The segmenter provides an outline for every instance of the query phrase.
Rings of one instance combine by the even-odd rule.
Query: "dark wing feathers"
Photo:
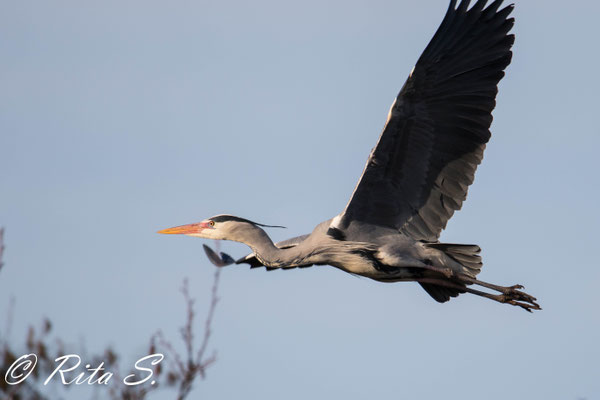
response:
[[[439,303],[443,303],[449,301],[451,297],[456,297],[460,294],[466,292],[463,290],[455,289],[427,283],[419,283],[426,292]]]
[[[203,247],[206,254],[209,259],[215,266],[219,267],[223,267],[235,263],[234,259],[226,253],[222,252],[219,255],[213,250],[208,246],[204,244]]]
[[[353,221],[357,221],[395,228],[417,240],[436,241],[455,211],[461,208],[489,138],[497,86],[511,60],[514,36],[508,34],[515,21],[508,16],[513,9],[512,5],[498,11],[503,0],[495,1],[485,8],[487,0],[479,0],[469,9],[469,1],[462,1],[457,8],[453,0],[441,25],[421,56],[391,109],[385,128],[370,156],[362,176],[342,216],[340,227],[345,228]]]

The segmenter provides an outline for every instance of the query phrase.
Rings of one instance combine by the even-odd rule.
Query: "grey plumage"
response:
[[[318,225],[312,233],[274,244],[261,227],[268,227],[239,217],[220,215],[199,223],[168,229],[161,233],[182,233],[207,238],[232,240],[246,243],[253,253],[237,260],[236,264],[247,263],[253,268],[263,266],[269,269],[283,269],[328,264],[350,273],[384,282],[417,281],[437,302],[445,302],[461,293],[468,292],[529,310],[540,308],[533,297],[521,291],[519,285],[504,287],[477,280],[482,265],[479,246],[473,245],[439,243],[440,234],[453,214],[462,207],[489,138],[497,86],[511,60],[514,35],[509,34],[515,20],[509,16],[513,9],[512,5],[500,9],[503,0],[496,0],[486,7],[487,0],[479,0],[469,9],[470,0],[463,0],[456,8],[456,0],[452,0],[440,26],[414,67],[391,108],[384,128],[368,159],[362,175],[344,210],[337,216]],[[210,261],[220,266],[231,264],[234,260],[222,252],[220,256],[206,247]],[[495,294],[472,289],[473,283],[501,293]]]
[[[475,170],[483,157],[483,150],[490,137],[491,112],[494,107],[498,81],[504,76],[503,70],[510,62],[514,36],[507,34],[515,22],[507,17],[513,9],[512,5],[496,13],[502,1],[496,1],[484,10],[485,0],[480,0],[467,12],[468,1],[463,1],[457,9],[453,0],[442,24],[421,56],[393,105],[386,126],[366,165],[365,170],[342,216],[340,227],[346,228],[353,223],[359,222],[392,227],[417,240],[436,241],[449,219],[466,198],[468,186],[473,182]]]

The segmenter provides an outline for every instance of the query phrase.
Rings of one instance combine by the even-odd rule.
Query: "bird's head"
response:
[[[157,232],[163,234],[180,234],[209,239],[223,240],[244,241],[248,233],[257,229],[257,227],[277,227],[284,228],[281,226],[276,226],[260,224],[246,219],[230,215],[218,215],[196,223],[188,224],[162,230]]]

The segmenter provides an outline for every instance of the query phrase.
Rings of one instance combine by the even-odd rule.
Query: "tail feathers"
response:
[[[483,265],[481,256],[480,255],[481,249],[478,245],[474,245],[439,243],[431,243],[426,245],[428,246],[442,251],[447,255],[465,267],[474,278],[480,272]]]
[[[456,297],[460,294],[465,292],[464,290],[460,290],[436,285],[427,283],[419,283],[426,292],[434,299],[439,303],[443,303],[449,301],[451,297]]]
[[[428,243],[426,246],[442,251],[444,254],[464,267],[466,273],[474,277],[481,271],[482,265],[482,259],[480,255],[481,249],[478,245],[473,245],[441,243]],[[427,283],[419,283],[423,288],[432,298],[441,303],[449,301],[451,298],[456,297],[460,294],[466,291]]]

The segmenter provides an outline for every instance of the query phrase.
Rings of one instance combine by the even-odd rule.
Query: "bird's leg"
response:
[[[536,302],[536,298],[520,290],[524,288],[523,286],[518,284],[516,285],[506,287],[493,284],[473,278],[464,274],[460,274],[459,278],[463,281],[485,287],[499,292],[508,297],[512,298],[516,300],[523,301],[530,303],[539,307]]]
[[[515,306],[519,306],[529,312],[533,310],[541,310],[541,308],[535,301],[514,296],[513,293],[493,294],[470,288],[457,283],[440,279],[430,278],[416,278],[417,282],[434,284],[440,286],[448,287],[480,296],[502,303],[510,304]]]
[[[440,267],[433,265],[426,264],[424,265],[419,265],[418,269],[419,268],[420,268],[435,272],[440,273],[449,279],[453,277],[454,276],[454,272],[451,268],[447,267]]]

